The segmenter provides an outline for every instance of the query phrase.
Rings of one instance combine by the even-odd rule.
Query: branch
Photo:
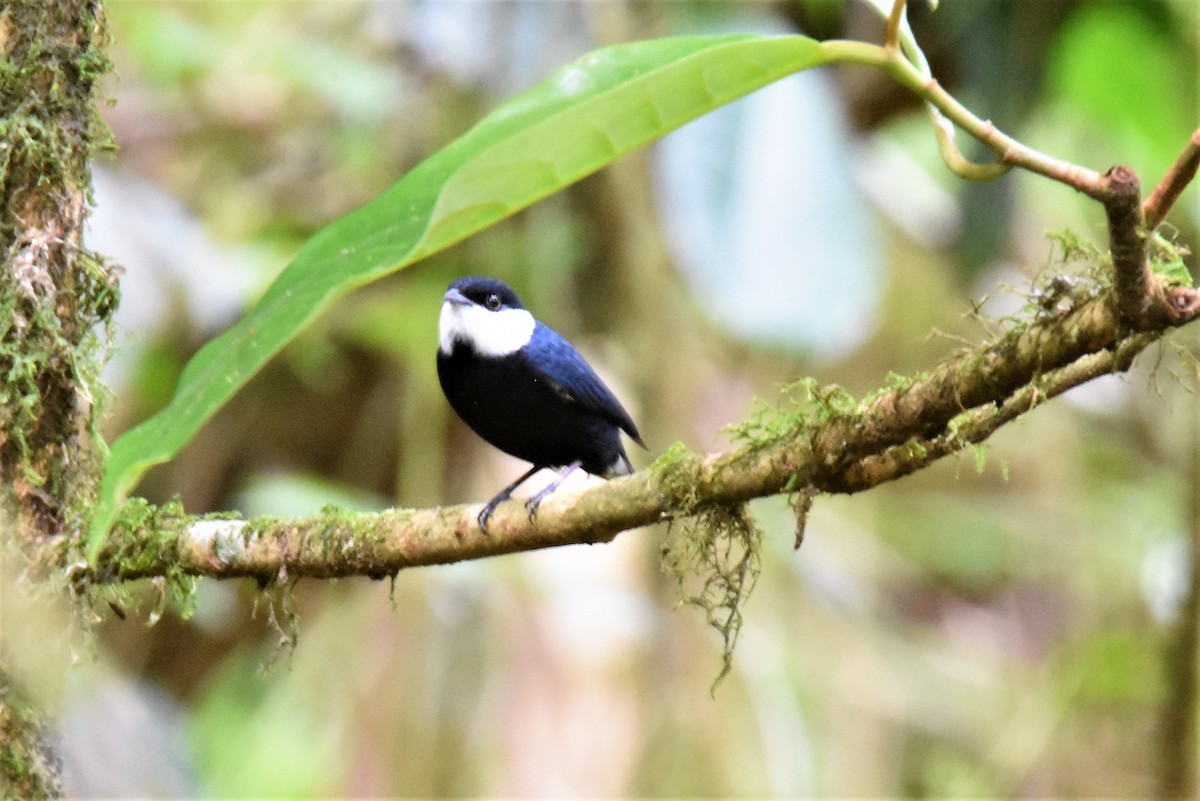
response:
[[[907,0],[894,0],[892,8],[886,19],[885,24],[884,47],[893,50],[900,50],[900,30]]]
[[[1106,211],[1121,324],[1133,331],[1183,324],[1200,311],[1200,294],[1190,287],[1175,287],[1165,291],[1154,276],[1146,252],[1145,238],[1148,225],[1153,229],[1195,175],[1200,162],[1200,131],[1197,131],[1146,204],[1148,217],[1143,217],[1138,176],[1130,168],[1117,165],[1102,175],[1086,168],[1036,151],[1002,132],[989,120],[981,120],[941,87],[936,80],[927,77],[895,47],[882,47],[860,42],[838,40],[822,43],[832,59],[879,68],[927,102],[943,160],[956,175],[973,180],[992,179],[1017,166],[1067,185],[1100,202]],[[959,127],[1000,155],[994,164],[976,164],[964,158],[954,142],[954,125]],[[904,5],[898,0],[892,16],[898,16]]]
[[[1163,300],[1162,294],[1150,268],[1146,254],[1145,231],[1141,208],[1140,185],[1137,175],[1127,168],[1115,167],[1105,176],[1110,187],[1104,205],[1107,216],[1117,304],[1122,324],[1131,329],[1140,328],[1151,312],[1153,300]]]
[[[477,505],[361,514],[331,511],[300,519],[257,518],[249,521],[190,517],[177,507],[126,506],[94,568],[78,567],[96,581],[114,581],[179,574],[225,578],[252,576],[263,583],[295,577],[390,576],[402,569],[564,545],[609,541],[624,530],[804,487],[835,493],[857,492],[904,475],[990,436],[995,430],[1050,397],[1097,376],[1127,369],[1135,356],[1168,329],[1129,334],[1118,321],[1113,305],[1098,287],[1073,309],[1017,327],[978,349],[963,349],[920,379],[881,393],[849,412],[826,414],[824,421],[798,420],[743,447],[703,457],[672,450],[648,470],[571,495],[553,494],[541,505],[536,522],[530,524],[520,501],[501,504],[484,534],[475,523]]]
[[[831,60],[858,64],[882,70],[899,83],[926,101],[930,106],[943,158],[956,174],[972,180],[983,180],[997,177],[1012,167],[1020,167],[1071,186],[1095,199],[1103,201],[1103,176],[1089,169],[1042,153],[1005,134],[990,121],[979,118],[945,90],[936,80],[926,76],[898,50],[851,40],[833,40],[822,43]],[[961,156],[953,142],[953,124],[997,153],[999,160],[991,165],[975,165]]]
[[[1200,309],[1200,294],[1190,287],[1179,286],[1165,289],[1155,276],[1146,249],[1146,224],[1143,214],[1138,177],[1130,168],[1118,166],[1111,169],[1103,177],[1100,188],[1107,217],[1117,303],[1122,324],[1131,330],[1145,330],[1181,324],[1195,316]]]
[[[1184,189],[1194,178],[1200,165],[1200,128],[1192,134],[1188,143],[1143,205],[1142,210],[1147,230],[1153,230],[1159,225],[1173,206]]]
[[[851,492],[868,489],[881,483],[913,473],[935,459],[958,452],[966,446],[982,443],[1003,426],[1057,395],[1102,375],[1124,372],[1131,366],[1134,357],[1160,336],[1144,334],[1123,340],[1113,348],[1084,356],[1066,367],[1038,376],[1012,394],[1002,403],[986,404],[964,413],[947,425],[947,430],[935,437],[915,438],[904,444],[864,457],[841,475],[840,491]]]
[[[160,575],[251,576],[266,582],[286,577],[387,576],[405,568],[563,545],[606,541],[631,528],[795,489],[853,493],[898,477],[979,441],[1041,401],[1102,373],[1125,370],[1134,356],[1168,329],[1190,321],[1200,309],[1200,298],[1191,287],[1164,288],[1148,261],[1139,184],[1134,171],[1118,166],[1103,174],[1037,152],[975,116],[909,60],[896,45],[904,0],[896,0],[888,24],[886,48],[848,40],[822,43],[831,61],[847,61],[880,68],[928,102],[945,158],[958,173],[989,178],[1017,166],[1062,182],[1103,203],[1108,217],[1114,277],[1110,294],[1099,281],[1093,293],[1068,311],[1022,324],[994,341],[950,358],[922,378],[878,394],[849,413],[828,407],[821,422],[803,420],[742,448],[703,457],[672,451],[648,471],[602,485],[575,496],[555,495],[542,504],[536,524],[528,521],[519,502],[500,506],[486,535],[475,526],[473,506],[355,515],[335,511],[297,520],[195,519],[174,506],[157,509],[135,503],[126,508],[96,566],[79,570],[102,582]],[[1189,148],[1149,209],[1157,217],[1190,179],[1196,156]],[[1000,159],[993,165],[974,165],[962,158],[952,140],[955,125],[996,151]]]

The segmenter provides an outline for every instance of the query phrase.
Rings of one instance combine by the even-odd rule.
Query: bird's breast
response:
[[[438,353],[438,374],[443,391],[452,407],[464,422],[489,443],[514,456],[542,466],[562,466],[578,460],[584,462],[584,469],[595,474],[603,474],[621,453],[617,427],[599,414],[563,397],[548,380],[519,353],[503,357],[483,357],[469,348],[458,346],[449,353]]]

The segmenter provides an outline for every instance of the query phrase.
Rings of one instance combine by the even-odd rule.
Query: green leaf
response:
[[[89,536],[88,559],[94,561],[122,500],[149,467],[172,459],[203,425],[277,352],[329,305],[349,291],[447,247],[614,161],[621,155],[662,136],[697,117],[784,76],[829,60],[820,43],[802,36],[769,37],[736,35],[669,38],[606,48],[590,53],[491,113],[468,132],[420,164],[376,199],[316,232],[249,313],[227,331],[205,345],[185,367],[171,403],[158,413],[114,441]]]

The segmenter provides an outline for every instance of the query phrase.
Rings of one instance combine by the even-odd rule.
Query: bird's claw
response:
[[[476,518],[480,529],[483,534],[488,534],[487,525],[497,504],[490,503],[485,505]]]

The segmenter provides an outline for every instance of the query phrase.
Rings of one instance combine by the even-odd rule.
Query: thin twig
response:
[[[960,164],[957,173],[969,178],[994,178],[1012,167],[1020,167],[1068,185],[1089,196],[1102,201],[1106,186],[1102,175],[1084,167],[1042,153],[1005,134],[990,121],[979,118],[945,90],[936,80],[923,76],[917,68],[899,52],[868,43],[850,40],[830,40],[821,44],[831,61],[854,63],[881,69],[899,83],[925,100],[950,122],[997,153],[999,158],[995,165],[974,165],[988,168],[983,170],[962,169]]]
[[[1188,287],[1177,287],[1165,293],[1153,275],[1146,253],[1145,230],[1138,179],[1131,169],[1117,166],[1103,174],[1040,152],[1006,135],[989,120],[980,119],[940,86],[936,80],[924,77],[900,52],[861,42],[837,40],[822,43],[832,60],[861,64],[881,69],[929,103],[941,154],[948,167],[962,178],[991,179],[1014,167],[1019,167],[1067,185],[1104,204],[1108,216],[1115,280],[1122,324],[1129,330],[1144,330],[1183,323],[1200,312],[1200,294]],[[1200,158],[1190,143],[1172,169],[1159,198],[1152,197],[1151,209],[1156,215],[1165,209],[1191,177]],[[1000,159],[992,164],[976,164],[963,158],[953,140],[953,124],[996,152]],[[1200,140],[1193,136],[1193,143],[1200,148]]]
[[[981,181],[991,180],[1006,174],[1013,166],[1002,162],[982,163],[974,162],[966,158],[958,147],[955,138],[955,126],[932,104],[927,102],[926,106],[931,119],[940,155],[944,163],[953,174],[966,180]]]
[[[898,52],[900,48],[900,25],[903,18],[907,0],[894,0],[891,11],[886,20],[885,24],[884,47],[890,50],[894,50]]]
[[[1153,230],[1159,225],[1173,206],[1184,189],[1194,178],[1200,165],[1200,128],[1192,134],[1189,141],[1161,180],[1142,205],[1142,210],[1147,230]]]

